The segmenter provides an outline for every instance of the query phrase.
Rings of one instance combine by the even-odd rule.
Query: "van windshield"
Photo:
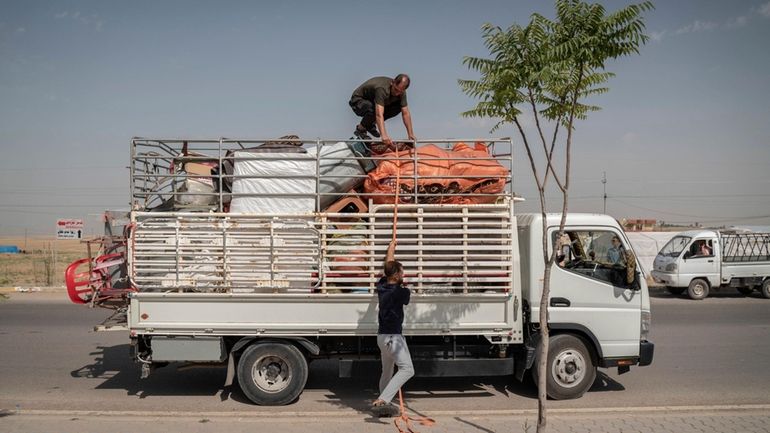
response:
[[[689,243],[692,237],[682,236],[675,236],[662,248],[658,254],[662,256],[678,257],[685,248]]]

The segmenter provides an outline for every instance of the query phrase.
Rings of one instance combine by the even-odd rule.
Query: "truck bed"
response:
[[[330,336],[365,336],[377,334],[377,297],[369,294],[245,294],[192,293],[136,293],[131,296],[128,318],[132,335],[152,334],[157,335]],[[405,310],[404,335],[482,335],[503,343],[522,342],[520,303],[519,298],[509,293],[461,294],[414,294]]]

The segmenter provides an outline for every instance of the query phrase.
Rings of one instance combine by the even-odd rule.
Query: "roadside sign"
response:
[[[82,219],[58,219],[56,225],[56,239],[82,239],[84,228],[84,223]]]

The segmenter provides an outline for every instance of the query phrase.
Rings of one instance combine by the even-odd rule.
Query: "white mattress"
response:
[[[234,154],[239,158],[260,158],[251,160],[236,159],[234,166],[233,196],[229,212],[255,214],[304,214],[313,212],[315,208],[315,197],[316,183],[314,178],[316,170],[315,156],[310,154],[290,153],[263,153],[243,151],[238,151]],[[248,178],[244,176],[267,176],[263,178]],[[305,196],[286,196],[286,194],[301,194]],[[279,178],[275,176],[295,176],[291,178]],[[252,194],[247,196],[241,194]]]

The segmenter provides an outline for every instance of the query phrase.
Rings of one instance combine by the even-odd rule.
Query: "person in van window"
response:
[[[626,252],[618,236],[614,235],[611,240],[612,246],[608,249],[607,254],[607,260],[612,264],[625,264],[625,260]]]
[[[699,240],[699,245],[698,249],[696,253],[697,256],[710,256],[712,255],[712,251],[711,247],[708,246],[707,241],[703,240],[701,240],[700,242]]]

